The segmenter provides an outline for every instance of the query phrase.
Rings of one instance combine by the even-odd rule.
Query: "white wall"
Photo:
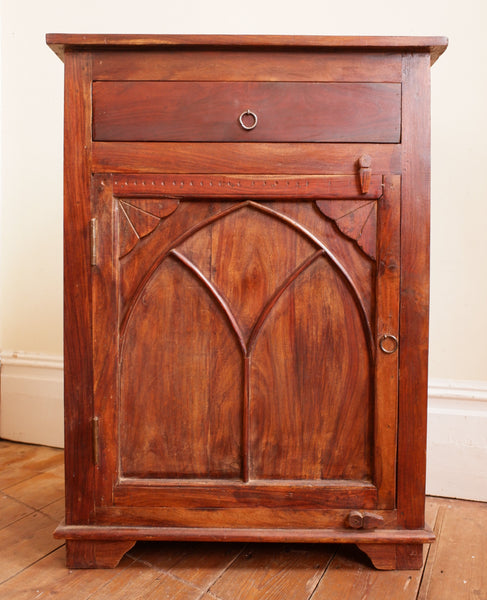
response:
[[[62,120],[63,64],[44,44],[45,32],[128,33],[237,33],[416,35],[447,35],[451,45],[432,70],[432,276],[430,372],[433,378],[487,382],[487,266],[486,226],[487,222],[487,77],[487,45],[484,41],[487,6],[484,0],[407,0],[351,0],[344,2],[317,0],[247,0],[233,3],[226,0],[130,0],[84,0],[2,0],[3,141],[2,192],[0,242],[0,349],[60,357],[62,350]]]

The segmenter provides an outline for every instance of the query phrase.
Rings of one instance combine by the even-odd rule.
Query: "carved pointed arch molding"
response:
[[[204,220],[175,240],[172,248],[158,258],[139,287],[121,324],[121,332],[124,336],[127,325],[136,306],[146,287],[159,268],[168,257],[176,258],[196,276],[206,287],[225,314],[238,339],[239,343],[244,355],[248,355],[252,348],[266,318],[285,290],[309,267],[320,257],[324,257],[331,263],[345,283],[354,299],[363,324],[365,337],[371,356],[373,351],[373,343],[372,326],[360,294],[347,270],[337,258],[323,243],[304,227],[292,219],[266,206],[248,200],[237,205],[232,206],[221,211]],[[271,294],[261,309],[256,315],[250,328],[245,329],[224,295],[181,250],[185,242],[193,237],[208,226],[242,210],[253,210],[268,216],[293,230],[308,241],[314,248],[287,273]]]

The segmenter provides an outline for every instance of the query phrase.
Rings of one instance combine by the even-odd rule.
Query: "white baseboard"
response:
[[[433,495],[483,501],[487,501],[487,381],[469,381],[432,379],[429,384],[427,476],[426,489],[428,494]]]
[[[487,501],[487,382],[479,382],[433,379],[429,385],[427,480],[426,485],[427,493],[433,495]],[[63,362],[61,357],[17,353],[1,353],[0,437],[11,440],[63,448]]]
[[[9,440],[58,447],[64,447],[63,420],[63,357],[17,352],[1,352],[0,357],[1,364],[0,419],[0,437]]]

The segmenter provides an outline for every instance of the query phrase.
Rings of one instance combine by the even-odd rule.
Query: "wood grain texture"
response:
[[[374,169],[379,173],[401,173],[401,146],[397,144],[378,145],[370,144],[312,144],[302,143],[298,145],[282,143],[226,143],[224,153],[215,143],[125,142],[93,142],[93,168],[95,172],[120,173],[195,173],[258,174],[356,174],[358,158],[366,152],[374,157]]]
[[[264,544],[185,542],[138,542],[122,560],[117,569],[65,569],[65,547],[53,551],[38,544],[40,529],[36,520],[31,521],[31,529],[13,513],[11,523],[5,522],[0,534],[1,544],[10,550],[12,540],[23,540],[15,548],[15,557],[2,554],[2,567],[8,564],[13,567],[8,579],[0,582],[0,597],[30,600],[37,597],[55,597],[61,600],[104,598],[120,600],[139,593],[146,597],[193,598],[209,600],[221,599],[215,588],[221,584],[220,593],[233,597],[257,594],[260,600],[283,597],[283,585],[294,594],[297,600],[321,600],[338,597],[351,600],[395,598],[403,600],[444,600],[446,590],[451,590],[455,598],[482,598],[486,586],[487,560],[484,541],[486,503],[436,498],[427,498],[426,520],[433,525],[437,541],[431,547],[425,546],[425,569],[415,570],[377,571],[365,555],[351,544],[330,546],[291,544]],[[18,483],[28,481],[44,459],[62,458],[62,451],[2,441],[0,445],[0,462],[10,461],[17,464]],[[313,573],[309,556],[320,557],[323,551],[329,552],[330,560],[315,563],[317,570]],[[45,530],[46,539],[53,541],[48,526]],[[270,509],[269,518],[277,511]],[[37,547],[37,553],[32,553],[32,546]]]
[[[199,257],[194,248],[194,242],[198,243],[199,232],[196,233],[181,246],[181,251],[199,262],[209,254],[211,258],[209,272],[205,273],[227,300],[247,344],[260,315],[279,287],[303,261],[318,250],[316,245],[287,223],[278,218],[272,213],[263,212],[257,205],[249,204],[241,206],[210,224],[209,238],[211,245]],[[281,248],[282,252],[277,252],[276,248]]]
[[[117,314],[112,307],[117,304],[118,274],[116,258],[118,254],[114,252],[113,241],[117,227],[115,208],[112,192],[112,179],[95,175],[92,181],[92,211],[97,224],[98,242],[96,264],[92,266],[92,274],[93,346],[92,350],[94,403],[92,417],[97,419],[98,432],[93,431],[93,421],[91,425],[94,439],[90,444],[91,460],[95,474],[96,506],[103,505],[110,501],[113,486],[117,478],[119,435],[119,427],[114,427],[117,417],[113,400],[119,396],[119,339]]]
[[[390,36],[286,36],[274,35],[270,36],[254,35],[239,36],[231,35],[155,35],[145,34],[139,35],[117,34],[66,34],[52,33],[46,35],[46,42],[62,59],[67,47],[71,46],[76,49],[101,47],[106,48],[110,46],[123,48],[152,47],[182,47],[187,46],[232,47],[253,46],[258,47],[279,48],[300,47],[305,48],[318,47],[324,49],[361,49],[366,48],[370,51],[388,49],[402,51],[406,48],[417,50],[423,49],[431,54],[431,64],[435,61],[446,48],[448,41],[446,37]]]
[[[280,52],[275,54],[258,47],[245,49],[235,47],[230,54],[223,49],[201,47],[197,50],[182,48],[176,53],[167,49],[152,50],[149,54],[135,50],[128,50],[124,53],[128,60],[120,61],[119,53],[110,49],[93,52],[93,74],[96,81],[115,81],[119,80],[138,81],[234,81],[307,81],[324,82],[328,81],[349,82],[401,82],[401,55],[386,51],[367,54],[360,52],[355,53],[351,62],[350,51],[336,51],[324,53],[319,50],[282,48]]]
[[[65,525],[61,523],[55,531],[55,538],[65,538],[70,540],[95,542],[100,541],[133,541],[135,536],[138,540],[155,541],[199,541],[222,542],[234,541],[245,542],[292,542],[321,544],[326,543],[349,543],[369,545],[405,545],[430,543],[434,541],[434,535],[430,529],[391,529],[359,531],[347,528],[327,528],[291,529],[261,528],[177,527],[129,526]]]
[[[382,176],[372,176],[368,193],[363,193],[356,178],[349,175],[256,175],[252,175],[178,174],[163,175],[154,173],[145,175],[137,174],[124,175],[120,174],[114,178],[113,187],[116,196],[146,212],[157,215],[161,218],[169,216],[177,207],[178,200],[200,198],[204,201],[208,198],[246,200],[250,197],[267,201],[286,198],[295,199],[325,198],[334,200],[330,205],[350,207],[349,200],[355,199],[361,201],[379,198],[382,194]],[[345,197],[345,204],[337,201]]]
[[[128,506],[152,507],[154,502],[159,506],[206,508],[229,507],[267,507],[324,508],[353,507],[357,505],[367,508],[373,508],[376,504],[377,492],[372,483],[356,481],[317,481],[312,485],[306,485],[306,481],[257,481],[245,483],[240,481],[230,482],[221,481],[217,483],[204,480],[188,482],[179,480],[172,482],[166,479],[163,485],[153,485],[147,480],[125,479],[113,490],[115,505]]]
[[[121,404],[121,448],[122,472],[125,476],[152,477],[238,477],[241,471],[240,456],[241,422],[242,365],[235,337],[228,328],[225,316],[214,302],[206,287],[179,261],[171,257],[162,262],[140,297],[127,325],[121,358],[123,362]],[[145,410],[140,412],[138,398],[143,399]]]
[[[21,482],[35,475],[54,468],[58,468],[63,465],[63,458],[57,449],[46,447],[32,446],[4,441],[0,441],[0,444],[7,444],[6,450],[0,446],[0,490],[4,490],[10,486]]]
[[[335,499],[329,503],[326,496],[322,502],[318,503],[312,508],[298,508],[294,506],[278,506],[276,502],[273,507],[253,506],[249,508],[240,506],[236,503],[231,507],[219,508],[212,506],[211,510],[203,508],[182,508],[178,506],[161,508],[151,507],[150,514],[147,507],[134,507],[120,506],[98,509],[97,514],[108,525],[122,525],[129,520],[136,525],[142,525],[147,524],[164,527],[176,526],[195,527],[224,527],[230,521],[237,527],[242,528],[251,526],[265,529],[322,528],[332,528],[347,527],[351,510],[345,507],[346,501]],[[397,526],[395,510],[366,512],[370,518],[375,517],[381,522],[377,528],[389,529]],[[330,504],[346,508],[334,509],[330,508]],[[355,495],[353,507],[360,503]]]
[[[0,582],[3,582],[60,546],[61,542],[53,538],[52,533],[54,522],[46,516],[38,512],[33,512],[0,530]]]
[[[67,521],[55,533],[68,539],[68,563],[79,566],[112,566],[135,540],[344,542],[361,544],[379,568],[420,569],[424,545],[434,538],[424,523],[424,500],[427,349],[429,195],[429,65],[447,46],[444,38],[153,36],[50,36],[47,41],[66,59],[66,432]],[[258,114],[258,126],[246,132],[237,117],[249,108]],[[147,572],[139,574],[149,596],[161,589]],[[122,579],[109,588],[115,593],[136,588],[131,581]],[[356,524],[349,515],[358,510],[367,514]],[[214,594],[210,588],[198,587],[199,598]],[[191,593],[183,584],[172,595]],[[89,236],[90,222],[96,225],[96,236]]]
[[[0,494],[0,528],[3,528],[11,522],[18,520],[32,512],[33,512],[33,509],[20,502],[1,493]]]
[[[120,573],[112,578],[107,584],[92,594],[93,600],[111,600],[115,598],[134,598],[148,600],[168,599],[175,600],[199,600],[201,593],[199,589],[156,569],[145,559],[134,561]]]
[[[6,598],[14,598],[18,600],[31,600],[36,597],[56,598],[62,600],[86,600],[98,590],[103,589],[112,578],[116,576],[116,572],[111,570],[84,570],[74,571],[66,568],[65,547],[61,547],[53,552],[46,554],[0,586],[0,592]],[[134,561],[125,558],[119,567],[125,568]]]
[[[94,483],[92,466],[91,421],[93,414],[93,368],[91,362],[85,358],[92,354],[91,276],[88,258],[90,254],[88,229],[91,216],[90,199],[91,131],[91,63],[88,54],[67,52],[65,59],[64,172],[64,283],[66,292],[64,296],[64,385],[65,415],[71,417],[65,419],[65,462],[66,478],[69,482],[66,493],[66,522],[90,522],[94,508]]]
[[[431,548],[422,583],[418,596],[418,600],[425,600],[429,598],[441,598],[447,588],[452,597],[461,599],[476,598],[484,598],[487,587],[487,554],[485,546],[485,532],[487,528],[487,504],[478,502],[458,501],[450,499],[435,499],[438,506],[438,516],[435,526],[437,541]]]
[[[361,552],[354,547],[342,547],[334,558],[313,598],[315,600],[324,600],[328,598],[341,597],[347,600],[369,598],[373,600],[381,600],[385,598],[406,599],[415,598],[422,583],[423,570],[378,570],[371,567],[371,560],[364,557],[368,554],[367,546],[363,544]],[[428,522],[435,523],[438,509],[434,499],[430,499],[427,509]],[[435,544],[426,547],[426,554],[429,558],[431,551],[435,548]]]
[[[324,257],[313,263],[283,294],[261,332],[252,356],[252,377],[254,381],[251,405],[253,470],[255,477],[275,479],[367,479],[370,475],[369,432],[370,428],[369,371],[370,366],[367,340],[356,304],[342,277]],[[349,361],[343,362],[343,356],[349,356]],[[333,342],[340,339],[338,346]],[[343,333],[337,337],[338,330]]]
[[[304,546],[300,549],[276,545],[270,549],[254,545],[246,548],[244,552],[232,566],[232,572],[227,572],[210,588],[210,592],[223,600],[258,600],[285,597],[290,600],[294,600],[308,596],[312,593],[318,584],[322,574],[333,555],[332,549],[327,547],[316,547]]]
[[[64,497],[64,470],[62,464],[58,467],[33,476],[27,480],[6,488],[5,492],[10,497],[20,501],[26,505],[36,509],[42,509],[52,503]]]
[[[66,566],[69,568],[83,568],[87,569],[96,568],[112,568],[116,567],[125,553],[132,548],[135,542],[130,540],[126,541],[100,540],[95,541],[89,540],[74,540],[68,539],[66,542]]]
[[[279,215],[273,211],[261,213],[258,207],[240,205],[230,211],[220,213],[225,217],[209,222],[212,231],[208,232],[204,229],[196,228],[192,236],[187,239],[181,246],[181,256],[176,250],[174,255],[182,259],[184,264],[190,267],[190,271],[197,274],[196,280],[203,283],[210,295],[217,299],[217,306],[223,307],[223,312],[227,317],[226,322],[234,323],[231,328],[242,345],[244,352],[249,352],[256,342],[264,321],[258,320],[265,318],[258,315],[268,315],[270,308],[266,310],[266,303],[272,301],[271,308],[278,299],[282,297],[284,302],[284,289],[278,287],[292,275],[293,269],[298,276],[306,266],[303,262],[306,258],[310,259],[317,250],[317,245],[312,244],[299,234],[300,230],[294,231],[295,227],[288,227],[273,215]],[[333,467],[324,467],[325,457],[329,452],[325,444],[323,451],[323,439],[318,438],[313,442],[316,446],[312,452],[316,454],[318,447],[325,453],[318,459],[322,466],[314,475],[307,474],[313,479],[345,477],[355,479],[363,477],[366,472],[371,471],[369,466],[365,471],[363,466],[357,469],[352,460],[345,460],[342,456],[343,464],[349,464],[350,471],[346,473],[339,471],[333,471]],[[154,383],[157,379],[156,370],[153,375],[147,377],[147,361],[143,373],[143,377],[139,380],[130,368],[126,373],[125,380],[127,388],[127,398],[131,398],[137,389],[146,400],[150,397],[149,389],[145,387],[144,381],[148,380],[151,393],[157,393],[163,397],[184,397],[188,392],[182,393],[154,392]],[[145,452],[135,452],[133,447],[129,445],[132,449],[125,456],[134,455],[138,457],[146,456],[149,454],[160,455],[160,448],[155,446],[153,451],[149,450],[152,438],[147,436],[146,429],[136,415],[130,414],[127,418],[127,422],[139,424],[133,429],[129,429],[130,436],[137,435],[140,444],[144,443]],[[156,323],[168,323],[176,321],[175,317],[166,316],[158,318],[154,316],[150,319],[145,316],[140,318],[144,322],[151,322],[151,330],[157,331],[158,340],[160,337],[160,328]],[[177,414],[173,425],[169,425],[168,416],[171,412],[168,407],[164,409],[165,418],[157,417],[156,421],[167,422],[169,429],[177,432],[181,422],[185,422],[185,419],[181,420],[181,415]],[[254,433],[256,446],[250,451],[257,456],[270,455],[258,447],[260,439],[267,437],[257,428]],[[126,341],[128,357],[125,361],[125,365],[130,364],[139,364],[139,359],[137,353],[133,351],[133,343]],[[188,301],[182,300],[179,296],[181,292],[174,292],[166,296],[175,298],[175,309],[178,313],[180,319],[180,306],[188,305]],[[370,416],[363,419],[350,418],[349,422],[363,423],[365,436],[369,435],[371,425]],[[176,345],[182,353],[178,360],[171,361],[179,366],[184,364],[183,356],[187,356],[187,350],[184,343],[177,343]],[[276,443],[270,443],[277,453],[282,439],[297,439],[296,435],[282,436],[282,432],[277,434]],[[366,456],[364,465],[370,461],[370,452],[366,450],[367,446],[366,438],[359,437],[357,439],[357,447],[363,446]],[[188,457],[180,458],[185,455],[175,451],[173,456],[179,456],[182,463],[181,469],[189,468],[191,461]],[[306,475],[301,471],[295,473],[291,470],[286,473],[285,477],[291,479],[301,478]],[[149,305],[161,306],[159,301],[156,305],[153,301],[139,299],[137,306],[144,306],[146,311]],[[322,369],[319,363],[312,367],[305,367],[305,362],[302,367],[310,374],[316,371],[321,374]],[[332,442],[334,426],[329,424],[323,430]],[[133,325],[131,336],[140,336],[141,324],[137,321],[138,325]],[[162,289],[167,290],[169,285],[165,280],[159,292],[154,292],[154,298],[162,298]],[[151,341],[149,345],[152,351],[142,350],[143,356],[149,356],[159,342]],[[230,235],[237,241],[245,239],[246,242],[244,246],[229,244]],[[356,313],[358,319],[355,324],[357,331],[363,330],[361,322],[363,317],[360,313]],[[274,248],[289,248],[288,261],[284,252],[275,255]],[[185,381],[185,377],[179,376],[159,379],[163,381]],[[332,373],[331,359],[328,363],[329,374],[327,379],[330,383],[336,380],[330,373]],[[265,471],[257,476],[261,478],[272,478],[276,477],[276,473],[271,474]],[[355,309],[355,301],[352,297],[351,303],[348,307],[346,312],[352,314]],[[362,384],[368,395],[367,369],[364,370],[365,377]],[[250,392],[252,397],[257,393],[252,380],[252,371],[251,373]],[[161,358],[156,358],[154,362],[154,369],[161,370]],[[321,395],[322,383],[310,384],[310,389],[320,390]],[[330,306],[337,304],[337,298],[344,296],[346,291],[342,290],[337,295],[334,302],[330,302]],[[349,365],[367,364],[368,359],[364,360],[351,361]],[[311,275],[307,278],[308,284],[316,285],[316,278]],[[290,396],[295,398],[300,386],[299,379],[296,379],[296,391]],[[233,387],[237,387],[237,374],[228,379],[233,382]],[[323,299],[320,294],[320,304],[316,306],[320,313],[323,309]],[[367,341],[362,349],[366,356],[370,352]],[[217,371],[221,380],[225,380],[225,375],[220,367]],[[280,396],[279,386],[266,384],[264,388],[275,388]],[[353,340],[353,346],[357,347],[356,340],[357,336],[354,332],[349,339]],[[185,287],[180,281],[173,290],[181,290]],[[202,341],[195,338],[196,347],[203,348]],[[147,406],[159,406],[161,402],[153,400]],[[305,431],[311,426],[311,422],[306,426],[298,423],[297,428],[303,427]],[[175,433],[175,439],[184,439],[188,436]],[[309,300],[304,299],[303,304],[309,313]],[[321,318],[317,316],[311,319],[308,314],[309,320],[319,322]],[[354,397],[354,393],[347,391],[346,398]],[[264,406],[263,402],[256,399],[256,406]],[[327,414],[328,423],[333,423],[333,417]],[[334,448],[334,456],[339,456],[341,451]],[[197,444],[194,432],[191,436],[193,444]],[[326,340],[334,339],[332,334],[322,338]],[[303,343],[310,333],[303,332]],[[128,470],[127,474],[136,475],[137,471]],[[335,316],[330,316],[330,323],[336,322]],[[330,390],[330,399],[338,395]],[[367,402],[359,402],[357,406],[367,406]],[[277,380],[287,381],[286,377],[279,376]],[[212,256],[211,263],[207,264],[207,256]],[[287,367],[283,367],[284,372],[292,373]],[[219,379],[214,377],[210,379],[216,384]],[[343,281],[340,285],[347,287],[347,280]],[[242,382],[242,393],[243,395],[246,383]],[[149,469],[151,476],[155,476],[155,471]],[[195,419],[198,423],[202,422],[199,416]],[[208,349],[204,356],[211,356]],[[209,240],[213,240],[212,246],[208,246]],[[268,422],[268,418],[264,417],[261,421]],[[202,446],[206,448],[208,444],[207,440]],[[275,301],[271,297],[278,293]],[[277,478],[282,478],[284,474],[278,474]],[[216,387],[212,392],[215,399]],[[302,254],[296,254],[300,247]],[[307,443],[311,440],[312,436],[308,436]],[[234,360],[234,364],[239,365],[238,360]],[[175,467],[173,477],[178,472]],[[190,351],[189,356],[193,355],[195,351]],[[305,405],[308,403],[302,402],[297,405]],[[252,296],[247,294],[251,288]],[[309,353],[300,351],[304,356]],[[197,368],[201,372],[203,367],[201,366]],[[167,348],[167,341],[162,346]],[[307,459],[303,459],[303,464],[306,464]],[[194,409],[188,413],[195,414]],[[164,462],[169,465],[167,457]],[[291,465],[287,458],[285,463]],[[286,286],[292,283],[291,278]],[[202,323],[201,316],[197,320]],[[304,377],[304,369],[300,377]],[[228,390],[225,386],[226,393],[228,397]],[[257,468],[254,477],[259,472]],[[290,225],[295,221],[289,220]],[[192,447],[193,454],[196,446]],[[233,463],[237,464],[234,456]],[[148,415],[144,414],[144,421]],[[239,404],[238,398],[234,401]],[[225,353],[228,357],[232,354]],[[311,418],[312,413],[306,418]],[[317,356],[323,353],[318,352]],[[149,423],[154,419],[150,418]],[[218,244],[222,244],[221,249]],[[325,288],[330,287],[330,283]],[[206,310],[204,314],[209,314]],[[162,372],[166,371],[162,367]],[[195,314],[193,309],[192,316]]]
[[[168,576],[187,583],[201,591],[209,588],[236,560],[243,550],[243,545],[234,543],[216,544],[208,543],[173,542],[165,544],[143,543],[137,545],[133,554],[140,563],[149,565],[153,568],[161,571]]]
[[[430,183],[430,83],[429,58],[427,54],[406,54],[403,59],[403,155],[401,233],[401,307],[400,330],[401,339],[399,395],[398,474],[397,507],[402,517],[401,522],[407,527],[421,527],[424,523],[424,501],[426,458],[427,390],[428,364],[429,284]],[[416,92],[422,88],[422,95]]]
[[[384,195],[378,202],[377,269],[376,292],[376,318],[375,331],[376,335],[375,376],[374,462],[375,470],[374,476],[379,492],[378,506],[382,508],[395,506],[396,496],[396,462],[390,460],[391,454],[397,453],[397,429],[399,369],[399,348],[391,353],[384,352],[382,342],[385,335],[393,336],[399,340],[400,296],[400,267],[401,263],[400,234],[401,213],[400,192],[400,177],[384,177]]]
[[[318,200],[316,204],[322,213],[334,221],[338,228],[348,237],[356,241],[359,246],[371,259],[375,260],[377,252],[377,208],[376,203],[372,201],[360,200],[354,202],[353,204],[348,201],[342,201],[332,202],[328,200]]]
[[[137,244],[141,240],[154,231],[159,224],[161,219],[168,218],[177,208],[180,202],[176,199],[168,198],[147,198],[131,198],[127,201],[120,200],[118,208],[119,248],[119,259],[128,254]]]
[[[397,143],[400,138],[400,113],[401,89],[400,84],[362,83],[232,82],[110,82],[93,83],[93,140],[99,141],[274,142],[364,142]],[[239,116],[249,109],[255,113],[258,119],[253,129],[247,131],[240,125]]]

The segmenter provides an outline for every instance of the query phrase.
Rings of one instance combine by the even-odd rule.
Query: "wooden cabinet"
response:
[[[113,566],[137,540],[241,540],[357,543],[380,569],[421,567],[422,547],[434,538],[424,521],[425,446],[428,332],[429,144],[429,67],[447,46],[444,38],[389,38],[52,35],[47,41],[65,62],[65,316],[66,518],[55,534],[67,539],[67,564],[72,567]]]

